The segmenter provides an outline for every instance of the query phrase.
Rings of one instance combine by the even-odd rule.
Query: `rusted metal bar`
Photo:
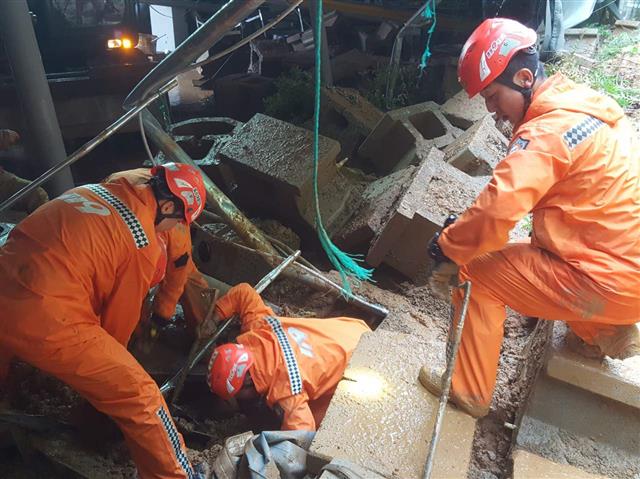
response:
[[[203,52],[216,44],[230,30],[257,8],[266,0],[231,0],[191,35],[174,51],[144,77],[129,94],[124,102],[125,109],[131,108],[143,100],[152,91],[172,77],[173,77],[193,63]]]

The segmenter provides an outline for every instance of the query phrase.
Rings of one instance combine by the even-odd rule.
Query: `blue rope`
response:
[[[321,87],[321,60],[323,7],[322,0],[316,0],[316,23],[314,28],[315,40],[315,96],[313,142],[313,169],[315,220],[317,232],[321,243],[330,261],[340,274],[344,288],[348,296],[352,294],[348,276],[358,281],[371,279],[373,269],[367,269],[360,266],[357,262],[363,262],[362,255],[349,254],[342,251],[332,242],[323,226],[319,204],[318,181],[319,148],[320,109]]]
[[[431,56],[430,46],[432,35],[436,27],[437,22],[436,11],[436,7],[435,0],[427,0],[426,6],[422,14],[423,17],[427,19],[433,19],[432,24],[428,31],[428,35],[425,50],[422,56],[420,66],[421,71],[425,70],[428,64],[429,60]]]

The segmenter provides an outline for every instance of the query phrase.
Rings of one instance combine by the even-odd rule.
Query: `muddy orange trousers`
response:
[[[59,339],[54,335],[37,339],[31,329],[31,342],[18,341],[7,349],[0,340],[0,350],[4,351],[0,358],[6,365],[12,355],[58,378],[70,386],[89,401],[95,408],[113,419],[122,431],[141,478],[174,479],[193,478],[193,472],[186,455],[182,438],[177,432],[165,402],[156,384],[135,359],[125,348],[97,324],[77,323],[69,326],[73,339],[64,334]],[[41,324],[40,329],[46,332],[49,328],[47,324]]]
[[[495,384],[506,315],[505,305],[526,316],[550,320],[563,320],[580,337],[589,344],[597,344],[601,338],[612,335],[620,325],[627,325],[639,322],[640,300],[622,297],[604,290],[582,273],[552,254],[527,243],[514,243],[499,251],[480,256],[460,269],[460,281],[472,281],[472,290],[461,342],[452,380],[452,394],[458,401],[489,409]],[[462,290],[456,289],[453,295],[455,318],[458,318],[463,296]]]

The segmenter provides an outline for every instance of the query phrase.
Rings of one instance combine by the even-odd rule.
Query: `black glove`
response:
[[[443,252],[438,243],[442,231],[457,220],[457,216],[452,214],[448,216],[444,223],[442,230],[435,233],[428,245],[428,254],[433,259],[434,263],[429,279],[429,285],[436,296],[446,300],[450,299],[449,285],[455,276],[457,279],[458,270],[458,266],[447,257]]]
[[[151,339],[156,339],[160,332],[170,324],[170,321],[164,318],[156,313],[153,313],[149,320],[148,334]]]

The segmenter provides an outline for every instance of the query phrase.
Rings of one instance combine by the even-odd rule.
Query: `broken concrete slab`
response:
[[[369,242],[372,238],[380,232],[387,221],[389,215],[401,194],[405,191],[406,185],[412,177],[416,167],[412,166],[386,176],[375,181],[366,188],[356,208],[357,212],[336,237],[336,242],[346,249]]]
[[[544,372],[537,378],[518,431],[516,442],[518,447],[539,455],[554,462],[567,463],[590,473],[623,479],[635,479],[640,476],[640,411],[634,407],[552,377]]]
[[[615,29],[621,29],[627,31],[632,31],[640,29],[640,21],[636,20],[630,20],[620,19],[622,20],[617,20],[614,25]]]
[[[421,365],[434,363],[436,345],[419,336],[380,330],[363,335],[338,387],[310,449],[312,453],[349,461],[372,470],[385,477],[416,479],[422,476],[439,400],[422,388],[417,379]],[[447,406],[435,460],[432,478],[466,477],[470,458],[475,425],[474,418]]]
[[[599,39],[599,33],[597,28],[575,28],[565,30],[565,42],[563,50],[585,55],[589,57],[593,57],[597,50]]]
[[[465,91],[461,91],[445,102],[442,106],[442,112],[449,121],[455,126],[465,130],[469,128],[489,114],[486,108],[484,100],[480,95],[476,95],[474,98],[470,99]]]
[[[306,206],[311,200],[313,187],[313,160],[312,147],[313,139],[312,132],[262,114],[257,114],[243,125],[219,153],[219,157],[222,161],[227,162],[236,170],[241,171],[255,180],[271,185],[274,191],[279,189],[292,193],[302,206]],[[318,177],[319,187],[326,185],[336,176],[336,159],[340,150],[340,144],[332,139],[321,136],[319,144],[319,154]],[[238,188],[242,187],[240,179],[238,179]],[[264,201],[258,197],[257,201]]]
[[[556,324],[554,330],[554,337],[546,368],[549,376],[580,388],[640,409],[640,361],[632,359],[623,361],[607,359],[603,361],[585,358],[570,350],[565,341],[566,327],[562,324]]]
[[[556,463],[535,454],[522,450],[516,450],[513,456],[514,467],[513,474],[513,479],[608,479],[606,476],[589,473],[570,465]]]
[[[416,282],[422,282],[426,277],[430,263],[425,248],[433,234],[441,228],[447,216],[452,213],[459,214],[465,211],[473,202],[490,178],[473,178],[450,165],[444,162],[444,153],[433,147],[427,154],[420,150],[418,155],[424,159],[414,173],[404,192],[396,203],[384,226],[372,243],[367,256],[367,262],[375,267],[384,262]]]
[[[323,88],[323,98],[326,102],[328,107],[333,109],[340,114],[364,136],[368,136],[384,115],[382,112],[361,95],[356,89],[335,87],[334,88]]]
[[[427,150],[432,146],[443,148],[452,143],[462,132],[451,124],[442,113],[438,104],[434,102],[425,102],[389,112],[382,118],[358,150],[359,155],[371,161],[376,173],[382,176],[419,162],[416,152],[417,147]]]
[[[482,176],[491,175],[496,164],[506,156],[508,141],[502,133],[495,127],[495,122],[489,115],[477,122],[455,141],[444,149],[445,161],[472,176]]]

